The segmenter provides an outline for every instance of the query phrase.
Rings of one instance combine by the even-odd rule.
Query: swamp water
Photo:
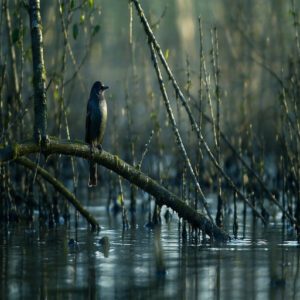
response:
[[[61,225],[51,229],[41,228],[36,225],[30,229],[22,225],[1,226],[0,235],[0,272],[1,276],[0,299],[211,299],[300,299],[300,248],[293,236],[289,236],[279,221],[264,228],[259,221],[254,225],[250,213],[245,230],[245,238],[240,238],[223,245],[213,244],[197,245],[188,238],[184,242],[178,229],[178,219],[175,213],[168,225],[162,217],[162,225],[159,230],[150,230],[144,226],[148,218],[147,212],[141,214],[141,204],[138,205],[136,226],[124,231],[122,229],[121,213],[116,217],[108,215],[104,206],[105,201],[91,200],[85,203],[85,207],[94,214],[102,228],[98,235],[87,230],[87,223],[80,217],[77,230],[75,229],[73,212],[70,226]],[[109,250],[100,245],[99,241],[103,236],[109,237],[110,245]],[[78,241],[78,245],[69,245],[70,238]],[[243,221],[239,218],[239,228]],[[230,226],[229,233],[233,233]]]

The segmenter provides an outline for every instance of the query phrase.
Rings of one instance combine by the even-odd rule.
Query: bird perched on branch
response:
[[[93,85],[91,89],[90,95],[87,106],[86,125],[85,142],[90,144],[92,154],[96,146],[100,150],[102,150],[101,142],[102,143],[107,121],[107,104],[104,95],[104,91],[110,87],[103,85],[100,81],[96,81]],[[90,172],[88,186],[91,187],[97,185],[97,164],[90,160]]]

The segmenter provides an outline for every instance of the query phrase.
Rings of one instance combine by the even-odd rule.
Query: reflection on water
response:
[[[123,232],[120,217],[108,217],[104,209],[94,206],[87,206],[97,217],[103,229],[99,234],[89,232],[83,222],[75,233],[74,226],[63,226],[50,230],[37,227],[29,229],[19,225],[6,228],[2,226],[1,231],[0,249],[1,299],[53,298],[70,299],[177,299],[300,299],[299,246],[293,239],[283,236],[281,228],[275,226],[263,229],[258,225],[255,233],[251,225],[246,227],[246,238],[232,241],[225,245],[195,245],[191,240],[183,241],[178,231],[178,221],[174,216],[170,224],[163,224],[159,231],[149,230],[143,226],[147,218],[138,220],[135,227]],[[99,241],[104,236],[110,237],[108,250]],[[68,243],[73,238],[78,244]]]

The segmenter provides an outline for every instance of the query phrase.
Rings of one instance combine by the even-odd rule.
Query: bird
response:
[[[96,81],[93,85],[91,89],[90,96],[88,100],[87,107],[86,121],[85,142],[89,144],[91,148],[91,152],[92,154],[97,147],[102,152],[102,143],[106,126],[107,120],[107,105],[104,93],[109,87],[105,85],[100,81]],[[90,161],[88,186],[92,187],[97,185],[97,165],[94,161]]]

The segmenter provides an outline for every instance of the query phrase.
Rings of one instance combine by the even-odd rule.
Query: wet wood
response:
[[[177,196],[159,184],[151,178],[122,160],[117,156],[109,153],[103,150],[101,153],[97,149],[93,154],[92,158],[89,145],[80,142],[62,141],[55,139],[49,139],[49,143],[45,144],[42,148],[32,141],[26,143],[14,145],[6,148],[0,149],[0,163],[6,161],[17,159],[25,155],[41,152],[45,155],[60,154],[76,156],[95,161],[97,163],[113,171],[153,196],[156,200],[157,204],[167,206],[174,210],[180,217],[188,221],[193,226],[200,229],[216,241],[227,241],[231,238],[227,233],[218,227],[202,213],[194,210]]]
[[[34,97],[34,114],[35,118],[34,125],[34,138],[37,143],[42,139],[46,139],[47,132],[47,105],[45,81],[46,81],[46,73],[44,61],[43,48],[42,24],[40,12],[40,0],[30,0],[28,8],[30,17],[31,42],[32,48],[33,77]]]
[[[24,157],[20,157],[16,159],[17,163],[22,165],[27,168],[31,169],[34,173],[36,171],[38,175],[48,182],[73,205],[76,210],[83,216],[92,227],[93,230],[100,230],[100,227],[98,223],[95,219],[92,214],[91,214],[83,207],[78,199],[58,180],[53,176],[46,170],[41,167],[36,165],[35,163],[28,159]]]

